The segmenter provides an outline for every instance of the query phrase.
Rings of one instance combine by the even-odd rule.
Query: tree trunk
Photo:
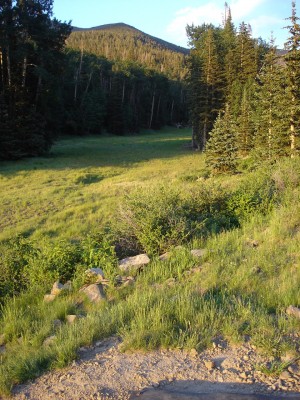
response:
[[[149,129],[151,129],[153,117],[154,110],[155,100],[155,89],[153,93],[152,103],[151,110],[151,114],[149,124]]]
[[[23,61],[22,76],[22,88],[25,88],[26,80],[27,63],[27,56],[25,56]]]
[[[76,103],[77,99],[78,86],[79,78],[81,74],[83,58],[83,45],[81,42],[81,51],[79,67],[76,72],[75,76],[75,80],[74,97],[74,103]]]

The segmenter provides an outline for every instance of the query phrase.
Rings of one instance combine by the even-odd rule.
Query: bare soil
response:
[[[300,399],[300,366],[296,361],[278,377],[267,375],[260,371],[260,366],[264,365],[271,360],[257,352],[256,348],[247,343],[241,346],[231,346],[225,342],[215,343],[213,348],[200,353],[195,350],[188,351],[176,350],[160,350],[146,353],[140,352],[126,353],[122,352],[122,344],[118,336],[95,343],[92,347],[80,349],[78,360],[65,369],[47,373],[34,381],[14,388],[12,397],[16,400],[26,399],[35,400],[65,399],[70,400],[96,399],[100,400],[117,399],[127,400],[132,399],[166,399],[191,398],[198,393],[198,398],[204,399],[203,393],[207,393],[207,399],[215,393],[218,399],[228,399],[225,393],[230,393],[251,399],[265,398],[267,394],[272,394],[271,398],[287,398]],[[179,393],[190,393],[192,397],[185,397]]]

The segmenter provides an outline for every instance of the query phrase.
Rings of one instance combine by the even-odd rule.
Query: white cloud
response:
[[[233,18],[234,19],[240,20],[252,13],[253,11],[263,4],[266,0],[250,0],[252,1],[246,0],[234,0],[228,3],[231,9]]]
[[[203,23],[211,23],[217,26],[221,24],[224,13],[224,0],[212,0],[198,7],[187,7],[182,9],[177,12],[173,20],[166,29],[167,33],[171,40],[184,45],[187,41],[186,34],[186,26],[191,24],[200,25]],[[233,0],[228,2],[232,12],[233,19],[234,21],[238,20],[241,21],[250,14],[267,0]]]

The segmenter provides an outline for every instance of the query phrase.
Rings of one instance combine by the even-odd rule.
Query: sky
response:
[[[188,42],[185,29],[188,24],[200,25],[204,23],[213,23],[216,27],[222,24],[225,0],[94,0],[54,0],[54,16],[61,21],[72,21],[73,26],[86,28],[106,24],[122,22],[133,26],[141,31],[181,46],[188,47]],[[251,25],[254,38],[260,37],[268,42],[272,31],[277,47],[282,48],[288,36],[288,30],[283,28],[290,23],[284,19],[291,15],[291,0],[226,0],[231,9],[233,22],[237,28],[242,21]],[[297,15],[300,16],[300,0],[296,0]]]

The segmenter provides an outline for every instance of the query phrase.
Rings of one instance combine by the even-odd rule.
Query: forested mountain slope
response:
[[[185,61],[186,57],[189,53],[188,49],[174,45],[161,39],[151,36],[133,27],[123,23],[108,24],[86,29],[75,27],[67,42],[67,47],[105,57],[110,60],[117,61],[126,61],[135,63],[150,68],[171,78],[178,80],[182,80],[186,74]]]

